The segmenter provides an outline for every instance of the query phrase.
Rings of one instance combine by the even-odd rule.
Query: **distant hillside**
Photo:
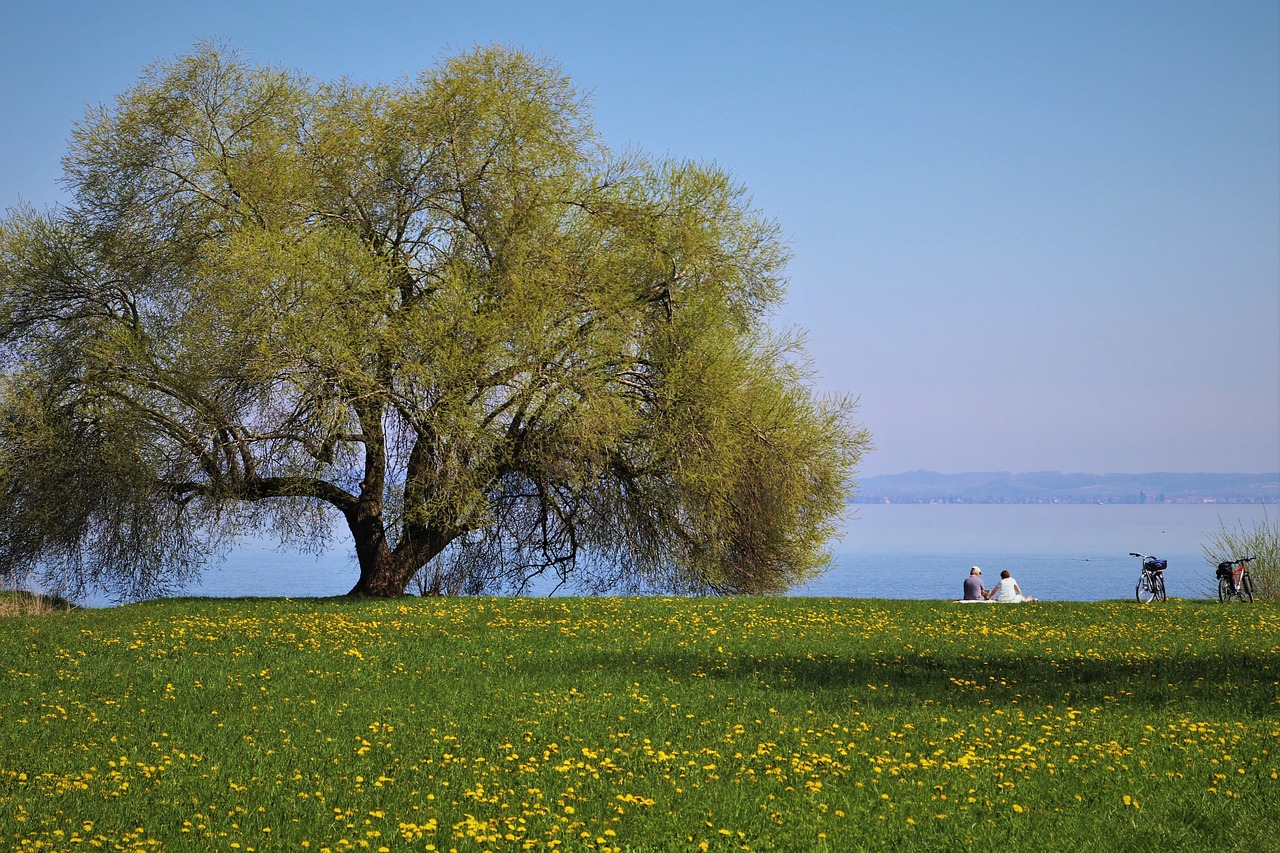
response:
[[[1126,504],[1159,503],[1280,503],[1280,474],[1157,473],[1092,475],[1075,473],[1043,472],[1016,474],[1005,472],[984,472],[945,474],[926,471],[916,471],[900,474],[869,477],[860,481],[855,503],[1111,503]]]

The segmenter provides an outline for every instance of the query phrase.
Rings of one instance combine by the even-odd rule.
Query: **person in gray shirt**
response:
[[[984,588],[981,579],[981,569],[977,566],[971,566],[970,574],[965,580],[963,586],[963,595],[962,600],[971,601],[980,601],[989,600],[991,593]]]

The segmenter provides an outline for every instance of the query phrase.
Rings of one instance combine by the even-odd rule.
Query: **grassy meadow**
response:
[[[390,601],[188,599],[0,618],[0,848],[14,850],[439,851],[592,850],[1276,850],[1280,836],[1280,605],[1179,601],[1143,606],[1128,601],[969,607],[942,602],[781,598],[409,599]]]

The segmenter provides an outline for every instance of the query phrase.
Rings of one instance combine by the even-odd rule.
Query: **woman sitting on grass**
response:
[[[1001,580],[994,589],[992,596],[998,603],[1015,603],[1036,601],[1033,597],[1023,595],[1021,589],[1008,570],[1003,570],[1001,574]]]

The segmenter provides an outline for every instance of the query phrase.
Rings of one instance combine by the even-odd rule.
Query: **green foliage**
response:
[[[355,849],[684,851],[911,850],[1270,850],[1279,824],[1276,681],[1280,660],[1280,613],[1274,603],[1228,608],[1206,601],[1174,601],[1154,610],[1126,602],[1054,603],[984,609],[929,602],[743,598],[407,599],[396,601],[172,600],[113,609],[0,619],[0,845],[7,849]]]
[[[1264,508],[1263,517],[1248,526],[1242,521],[1234,528],[1223,523],[1219,530],[1210,534],[1209,542],[1202,549],[1208,563],[1215,567],[1222,562],[1250,557],[1255,558],[1248,565],[1248,571],[1253,581],[1255,598],[1263,600],[1280,600],[1280,520],[1272,520]]]
[[[236,53],[205,44],[186,57],[154,66],[110,107],[94,108],[76,128],[65,164],[71,205],[45,213],[17,210],[0,224],[0,516],[0,575],[38,568],[61,590],[95,582],[132,597],[181,581],[239,533],[265,530],[318,548],[338,517],[351,532],[360,569],[357,594],[397,595],[421,569],[423,588],[436,592],[517,590],[545,571],[588,589],[655,589],[761,593],[783,590],[818,570],[869,435],[855,424],[851,397],[817,398],[799,334],[769,331],[770,312],[782,297],[787,256],[777,225],[752,208],[747,192],[719,167],[614,155],[596,135],[583,99],[555,64],[514,51],[480,47],[392,87],[326,82],[245,63]]]

